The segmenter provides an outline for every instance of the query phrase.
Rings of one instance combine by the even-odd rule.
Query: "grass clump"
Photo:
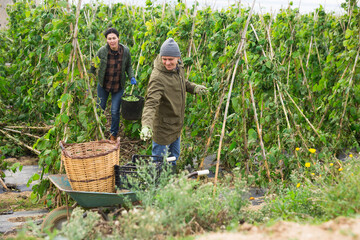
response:
[[[339,163],[335,164],[330,161],[324,161],[313,164],[308,164],[298,170],[292,173],[290,183],[285,187],[280,189],[276,195],[277,196],[266,204],[272,219],[279,219],[297,221],[301,221],[320,222],[335,218],[339,216],[352,217],[360,212],[360,185],[358,184],[360,180],[360,167],[357,160],[350,160],[345,163]]]
[[[238,223],[243,216],[242,212],[242,208],[250,203],[246,198],[247,190],[246,184],[238,174],[226,179],[216,187],[216,191],[214,193],[214,184],[211,182],[204,183],[195,179],[187,179],[186,174],[182,173],[176,178],[169,178],[168,170],[164,171],[160,177],[158,184],[148,185],[148,189],[139,191],[135,188],[134,190],[138,195],[142,203],[141,208],[135,208],[123,213],[119,220],[119,226],[116,230],[121,239],[156,239],[173,236],[184,236],[205,231],[214,231],[228,225],[233,222]],[[148,175],[152,176],[148,171]]]

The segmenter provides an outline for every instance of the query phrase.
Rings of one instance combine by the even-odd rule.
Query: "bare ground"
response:
[[[238,228],[238,232],[224,233],[211,233],[196,237],[195,239],[200,240],[260,240],[287,240],[291,239],[308,240],[351,240],[360,239],[360,219],[353,219],[341,217],[319,225],[302,224],[291,222],[285,222],[281,221],[271,226],[260,225],[262,226],[256,226],[245,223]]]

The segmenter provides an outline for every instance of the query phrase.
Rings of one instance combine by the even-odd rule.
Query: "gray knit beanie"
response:
[[[160,51],[160,56],[178,57],[182,56],[181,55],[180,50],[178,45],[174,40],[173,38],[168,38],[162,45]]]

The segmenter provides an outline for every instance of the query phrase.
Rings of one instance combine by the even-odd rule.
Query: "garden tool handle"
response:
[[[169,157],[165,160],[168,162],[176,161],[176,157],[174,156],[170,157]]]
[[[201,171],[196,171],[191,173],[187,175],[187,178],[190,178],[194,176],[202,176],[207,175],[209,174],[209,170],[199,170]]]
[[[205,170],[201,170],[197,171],[197,175],[200,176],[208,175],[209,174],[209,170],[207,169]]]

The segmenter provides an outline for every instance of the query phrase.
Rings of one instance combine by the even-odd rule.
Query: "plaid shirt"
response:
[[[123,54],[123,48],[120,44],[119,47],[118,51],[114,51],[110,49],[108,53],[107,67],[106,69],[104,83],[104,89],[109,92],[117,92],[121,89],[122,89],[120,78],[121,74],[121,69]]]

